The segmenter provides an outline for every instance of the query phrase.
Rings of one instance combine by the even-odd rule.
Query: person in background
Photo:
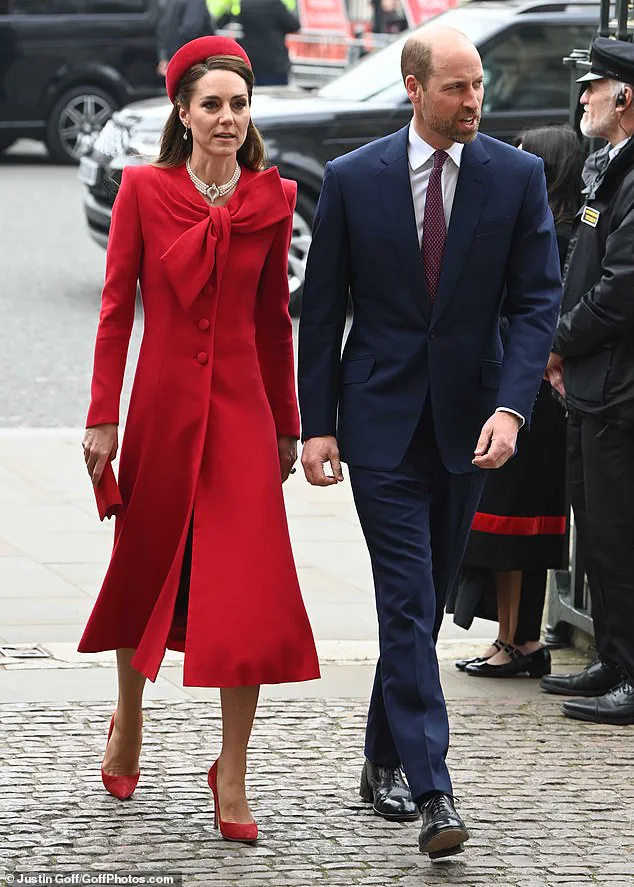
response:
[[[287,85],[289,81],[290,63],[289,54],[286,45],[286,35],[300,31],[301,26],[296,11],[296,0],[208,0],[209,9],[221,28],[232,19],[241,25],[243,35],[241,43],[251,60],[257,86],[270,86]]]
[[[561,314],[546,375],[566,400],[568,408],[568,469],[577,536],[589,579],[598,659],[579,673],[544,677],[541,687],[548,692],[580,697],[563,702],[563,714],[576,719],[614,725],[634,725],[634,466],[634,250],[634,46],[628,42],[597,37],[592,44],[590,71],[579,80],[583,82],[581,130],[586,137],[606,139],[608,146],[588,164],[585,177],[588,184],[586,202],[576,220],[567,267]]]
[[[380,0],[382,19],[382,32],[389,34],[396,34],[400,33],[408,28],[408,21],[404,14],[400,0]]]
[[[215,28],[205,0],[163,0],[160,11],[157,29],[157,54],[159,60],[157,70],[160,76],[165,76],[168,62],[180,47],[196,38],[214,34]]]
[[[470,675],[487,677],[542,676],[551,673],[550,653],[540,642],[541,626],[546,590],[547,569],[564,569],[567,561],[565,466],[566,450],[566,412],[548,382],[543,381],[535,405],[530,428],[524,427],[519,434],[517,455],[498,471],[489,474],[473,525],[459,578],[447,607],[458,625],[469,629],[474,616],[498,621],[499,627],[496,639],[482,655],[456,662],[456,667]],[[583,156],[578,137],[569,126],[556,126],[529,130],[517,138],[515,146],[539,157],[544,161],[549,203],[555,222],[560,262],[563,269],[575,215],[581,202]]]

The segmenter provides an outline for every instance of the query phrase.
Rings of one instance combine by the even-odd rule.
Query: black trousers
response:
[[[587,571],[592,599],[593,617],[597,650],[604,660],[619,665],[634,681],[634,429],[609,425],[592,415],[570,413],[568,425],[568,461],[570,492],[577,533]]]

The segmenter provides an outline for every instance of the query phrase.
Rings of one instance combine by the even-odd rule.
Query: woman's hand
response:
[[[116,424],[103,424],[86,429],[82,444],[87,469],[94,486],[99,485],[107,461],[113,461],[116,456],[118,448],[118,428]]]
[[[278,446],[280,465],[282,484],[287,480],[297,459],[297,438],[283,435],[278,437]]]

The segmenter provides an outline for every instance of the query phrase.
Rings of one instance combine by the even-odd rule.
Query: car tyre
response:
[[[117,101],[111,94],[100,88],[89,85],[74,88],[61,95],[53,107],[48,121],[45,140],[50,156],[59,163],[78,163],[80,155],[81,137],[99,131],[119,106]]]
[[[306,262],[312,238],[312,226],[316,208],[316,203],[311,196],[300,190],[297,196],[297,203],[294,214],[292,238],[289,254],[288,274],[290,295],[289,310],[292,316],[298,316],[300,312],[304,285]]]

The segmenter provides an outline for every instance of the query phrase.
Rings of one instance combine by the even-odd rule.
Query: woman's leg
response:
[[[135,775],[139,769],[139,758],[142,741],[142,699],[146,678],[130,665],[135,649],[123,648],[117,650],[118,686],[119,690],[114,729],[107,747],[103,762],[103,770],[110,775]]]
[[[495,578],[498,607],[499,629],[499,639],[507,644],[514,644],[515,634],[517,628],[522,581],[522,571],[496,571]],[[503,649],[488,660],[490,665],[500,665],[508,663],[511,659]]]
[[[249,823],[254,821],[246,797],[245,781],[247,762],[247,751],[259,695],[259,686],[221,688],[221,697],[223,728],[222,748],[218,761],[218,791],[221,817],[225,822]]]
[[[530,655],[545,646],[540,641],[542,621],[546,595],[547,575],[547,569],[523,571],[518,623],[514,643],[523,654]]]
[[[509,643],[510,619],[508,585],[508,571],[495,571],[494,575],[496,591],[498,616],[499,627],[498,634],[498,639],[505,643]]]

